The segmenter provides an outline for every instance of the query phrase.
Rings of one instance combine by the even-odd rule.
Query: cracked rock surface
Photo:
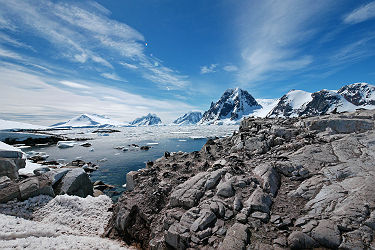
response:
[[[125,192],[114,207],[114,213],[107,230],[107,236],[121,238],[128,243],[135,243],[145,249],[306,249],[314,248],[333,249],[374,249],[375,211],[375,132],[374,127],[375,111],[362,111],[306,118],[270,119],[247,118],[242,121],[239,131],[230,137],[208,141],[200,151],[189,153],[175,153],[167,154],[146,168],[130,174],[136,178],[132,185],[132,190]]]

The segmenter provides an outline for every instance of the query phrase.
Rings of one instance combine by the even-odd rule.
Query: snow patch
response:
[[[2,248],[48,249],[129,249],[119,242],[113,240],[101,238],[107,223],[112,214],[108,209],[112,206],[112,202],[110,198],[103,195],[95,198],[90,196],[86,198],[82,198],[74,196],[60,195],[51,200],[45,196],[41,196],[35,197],[23,202],[10,202],[4,205],[0,205],[0,211],[8,214],[21,215],[21,217],[17,217],[0,213],[0,244]],[[33,221],[25,219],[23,218],[33,218]]]

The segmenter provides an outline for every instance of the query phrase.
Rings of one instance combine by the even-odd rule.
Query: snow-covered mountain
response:
[[[202,118],[202,113],[200,112],[194,112],[192,111],[185,114],[174,121],[173,123],[177,125],[190,125],[197,124]]]
[[[295,117],[299,116],[300,111],[303,109],[304,105],[312,100],[312,98],[311,93],[305,91],[299,90],[292,90],[288,92],[288,93],[281,97],[279,101],[275,107],[269,112],[267,116],[270,117]]]
[[[299,116],[314,116],[332,113],[334,110],[338,112],[350,111],[354,111],[359,107],[349,102],[342,96],[335,91],[329,90],[322,90],[312,94],[312,100],[304,105],[303,109],[299,111]]]
[[[301,90],[293,90],[284,95],[273,109],[269,113],[266,117],[288,117],[311,116],[321,115],[335,112],[354,111],[359,108],[371,109],[375,108],[375,86],[365,83],[356,83],[347,85],[338,90],[323,90],[313,93],[306,92]]]
[[[160,118],[155,114],[153,114],[149,113],[148,115],[138,118],[134,120],[130,123],[130,125],[135,126],[147,126],[158,125],[162,125],[162,122]]]
[[[210,108],[204,113],[202,118],[198,124],[212,124],[231,123],[235,123],[239,121],[242,117],[248,115],[252,113],[256,110],[262,108],[256,100],[246,91],[239,88],[234,89],[230,89],[226,90],[220,99],[215,103],[212,102]]]
[[[51,125],[51,127],[56,128],[80,128],[99,127],[108,127],[119,126],[122,124],[107,117],[102,115],[94,114],[82,114],[80,115],[75,117],[65,122],[61,122],[53,125]]]
[[[348,85],[347,85],[339,89],[338,92],[341,95],[348,101],[353,104],[357,106],[360,106],[375,105],[375,86],[367,83],[356,83]]]

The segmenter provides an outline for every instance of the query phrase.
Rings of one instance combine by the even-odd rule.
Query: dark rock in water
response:
[[[143,150],[147,151],[148,150],[152,147],[149,146],[141,146],[140,149]]]
[[[77,159],[78,160],[74,160],[70,163],[70,167],[71,166],[83,167],[85,164],[85,162],[83,160]]]
[[[56,161],[44,161],[42,162],[37,162],[40,163],[42,165],[55,165],[55,166],[60,164]]]
[[[98,190],[103,191],[107,189],[111,189],[115,187],[114,186],[103,183],[105,182],[99,181],[97,181],[93,183],[94,192],[96,190]]]
[[[37,176],[44,174],[49,171],[50,171],[50,168],[46,167],[41,167],[43,168],[38,168],[33,171],[33,173]]]
[[[110,133],[121,132],[120,130],[112,129],[98,129],[92,132],[93,133]]]
[[[86,163],[86,164],[82,166],[82,168],[85,172],[89,172],[90,173],[97,170],[99,167],[99,166],[90,162]]]
[[[86,147],[91,147],[92,145],[93,144],[87,142],[82,144],[79,146]]]
[[[372,249],[375,226],[375,187],[373,183],[375,155],[375,111],[363,110],[350,113],[340,113],[308,118],[266,119],[247,118],[243,120],[239,131],[230,137],[214,139],[207,142],[199,152],[166,154],[145,168],[127,173],[127,190],[122,194],[114,208],[114,212],[107,229],[107,236],[122,239],[128,243],[134,243],[145,249],[311,249],[315,248],[346,249]],[[100,189],[102,184],[96,183]]]

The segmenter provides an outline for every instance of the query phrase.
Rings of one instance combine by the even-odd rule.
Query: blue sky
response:
[[[157,113],[165,122],[169,122],[185,112],[192,110],[206,110],[212,100],[217,100],[226,89],[238,86],[247,90],[256,98],[278,98],[291,89],[301,89],[313,92],[324,88],[337,89],[346,84],[357,82],[374,83],[375,73],[375,1],[323,0],[289,0],[277,1],[265,0],[243,1],[215,0],[195,1],[152,0],[52,1],[48,0],[34,1],[0,0],[0,91],[0,118],[48,125],[84,112],[104,114],[120,121],[128,121],[150,112]]]

